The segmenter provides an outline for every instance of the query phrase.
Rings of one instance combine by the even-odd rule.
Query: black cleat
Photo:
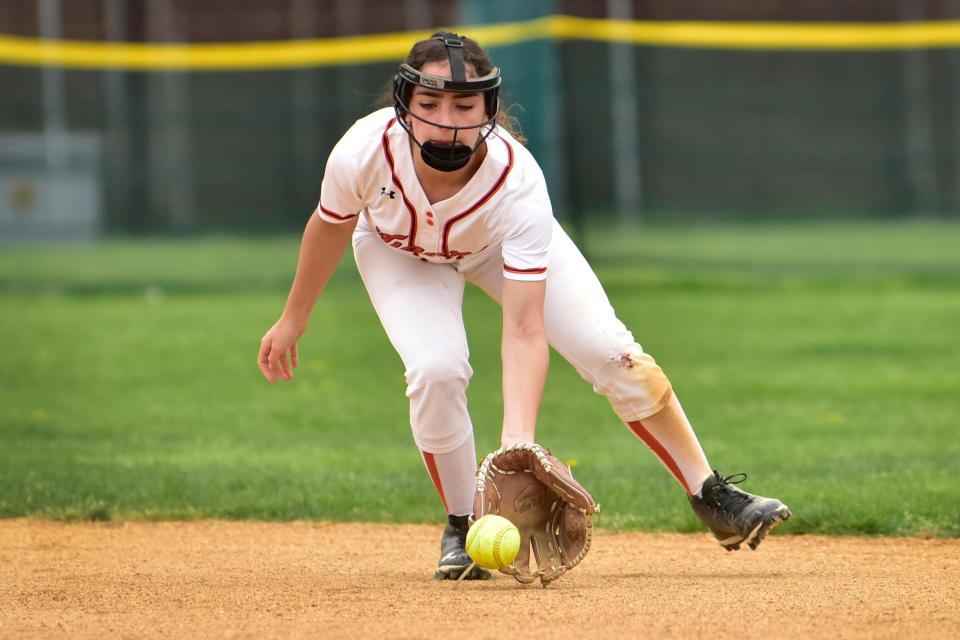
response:
[[[466,551],[465,546],[466,537],[469,527],[468,516],[457,516],[449,515],[447,525],[441,538],[441,555],[435,575],[435,579],[460,579],[462,574],[470,570],[462,579],[469,580],[476,580],[489,579],[491,576],[490,572],[478,566],[470,567],[473,563]]]
[[[722,546],[729,551],[738,550],[745,541],[752,550],[756,549],[769,531],[792,515],[790,509],[779,500],[750,494],[745,492],[734,486],[746,479],[746,474],[737,474],[724,478],[715,470],[713,476],[707,478],[702,485],[701,497],[689,496],[690,503],[697,516],[710,530]]]

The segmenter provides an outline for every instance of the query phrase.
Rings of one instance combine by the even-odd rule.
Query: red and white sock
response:
[[[448,515],[472,515],[476,488],[477,459],[472,431],[468,438],[454,450],[444,453],[432,453],[421,450],[421,456]]]
[[[667,405],[659,412],[640,421],[633,421],[626,424],[631,431],[649,447],[684,488],[688,495],[698,495],[704,480],[712,474],[712,470],[693,430],[677,398],[673,395]]]

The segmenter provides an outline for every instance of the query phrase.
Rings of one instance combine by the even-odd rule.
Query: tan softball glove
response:
[[[508,519],[519,528],[521,540],[520,550],[514,562],[502,571],[522,583],[531,583],[538,579],[544,587],[578,564],[589,550],[592,537],[592,516],[599,511],[599,506],[592,497],[573,477],[569,469],[546,449],[536,444],[516,444],[495,451],[486,456],[479,467],[474,511],[476,519],[488,514],[498,514]]]

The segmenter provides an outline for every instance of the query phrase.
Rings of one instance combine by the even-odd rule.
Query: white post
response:
[[[952,86],[948,89],[948,93],[951,97],[951,117],[954,124],[953,128],[954,134],[952,144],[954,164],[953,166],[956,171],[952,174],[952,182],[953,192],[951,202],[953,209],[952,213],[955,217],[960,216],[960,53],[955,51],[949,58],[948,63],[951,70]],[[948,15],[960,15],[960,0],[952,0],[949,8],[950,12]]]
[[[318,114],[319,92],[315,69],[311,68],[296,69],[291,72],[290,96],[293,126],[290,131],[295,183],[291,191],[298,202],[301,197],[308,198],[314,206],[319,199],[318,187],[321,177],[314,168],[317,164],[311,160],[316,157],[321,121]],[[289,32],[294,39],[304,40],[314,38],[315,3],[311,0],[289,0]],[[302,211],[306,219],[309,210]]]
[[[355,69],[349,65],[337,67],[336,76],[336,97],[338,105],[338,116],[342,117],[346,114],[350,114],[349,122],[360,115],[351,113],[353,102],[351,96],[358,87],[357,79],[358,75]],[[363,0],[337,0],[335,10],[336,35],[355,35],[361,31],[361,12]]]
[[[634,46],[630,44],[611,43],[610,47],[611,125],[615,191],[618,221],[623,226],[631,226],[641,221],[643,192],[641,159],[640,155],[639,104],[636,92],[636,75],[634,59]],[[612,19],[629,20],[633,18],[632,0],[607,0],[607,14]]]
[[[553,180],[554,209],[564,211],[565,215],[569,215],[570,198],[567,189],[568,161],[569,148],[567,144],[568,134],[564,125],[565,98],[563,94],[563,75],[561,65],[560,43],[548,42],[540,45],[543,55],[537,56],[538,75],[541,79],[540,88],[541,103],[540,110],[539,135],[544,152],[541,164],[545,174]]]
[[[126,73],[118,70],[110,70],[103,73],[103,84],[106,103],[104,141],[104,159],[103,163],[107,206],[116,211],[122,211],[131,206],[130,198],[131,190],[129,185],[131,178],[130,164],[132,160],[129,151],[129,99],[127,93]],[[104,28],[106,39],[112,42],[120,42],[126,39],[128,13],[126,0],[103,0]]]
[[[938,178],[934,161],[934,147],[930,92],[930,76],[929,53],[926,49],[906,50],[903,68],[903,88],[906,107],[905,139],[908,179],[914,195],[915,209],[914,213],[922,215],[933,215],[937,207]],[[905,20],[918,21],[925,19],[923,0],[915,0],[904,5],[902,15]]]
[[[150,182],[151,199],[154,203],[154,209],[167,217],[175,230],[189,230],[195,222],[194,197],[191,170],[191,134],[188,120],[190,100],[187,72],[177,71],[164,71],[158,73],[151,85],[159,89],[159,99],[153,102],[159,106],[159,122],[150,127],[159,134],[159,144],[155,146],[159,156],[154,164],[158,169],[158,175]],[[183,41],[184,35],[177,22],[176,10],[171,0],[151,0],[149,6],[148,37],[151,42],[174,42]]]
[[[57,67],[44,65],[42,69],[42,99],[44,118],[44,148],[46,169],[52,184],[66,173],[68,160],[64,81],[64,69]],[[39,0],[37,7],[40,34],[43,40],[59,40],[62,36],[61,9],[60,0]]]

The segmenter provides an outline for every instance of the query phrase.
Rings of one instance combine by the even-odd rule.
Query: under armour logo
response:
[[[385,196],[389,196],[390,199],[395,199],[395,191],[391,190],[388,191],[386,187],[382,187],[381,190],[381,197]]]

